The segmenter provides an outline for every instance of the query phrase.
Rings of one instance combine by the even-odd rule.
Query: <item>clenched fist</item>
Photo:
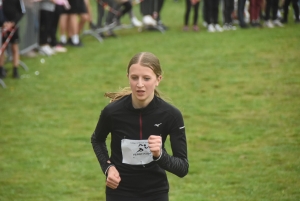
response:
[[[150,150],[151,151],[153,156],[157,158],[160,156],[161,152],[162,144],[162,140],[161,136],[151,135],[150,135],[148,139],[148,142]]]

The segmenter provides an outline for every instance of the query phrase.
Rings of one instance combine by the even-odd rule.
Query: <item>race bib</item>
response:
[[[123,139],[121,142],[122,155],[123,155],[122,163],[124,163],[132,165],[142,165],[147,164],[153,161],[153,157],[152,153],[149,148],[148,140],[135,140]]]

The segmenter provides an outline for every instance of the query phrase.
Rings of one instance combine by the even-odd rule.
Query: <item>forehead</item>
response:
[[[139,64],[134,64],[130,66],[129,71],[129,75],[133,75],[131,74],[138,75],[154,75],[155,77],[155,74],[151,68],[143,66]]]

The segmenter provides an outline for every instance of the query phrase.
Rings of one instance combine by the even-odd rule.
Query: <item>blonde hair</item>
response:
[[[153,54],[149,52],[140,52],[133,56],[129,62],[127,68],[127,73],[129,74],[130,67],[134,64],[139,64],[142,66],[146,67],[151,68],[156,75],[158,77],[162,75],[162,70],[161,68],[159,59]],[[107,92],[103,95],[111,99],[110,102],[112,102],[120,99],[124,97],[125,96],[130,95],[132,92],[130,87],[126,87],[117,92]],[[159,97],[161,97],[160,92],[156,89],[155,88],[154,94]]]

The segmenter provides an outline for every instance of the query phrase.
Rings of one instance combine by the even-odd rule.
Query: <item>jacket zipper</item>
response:
[[[142,113],[140,113],[139,124],[140,122],[140,140],[142,140]]]

